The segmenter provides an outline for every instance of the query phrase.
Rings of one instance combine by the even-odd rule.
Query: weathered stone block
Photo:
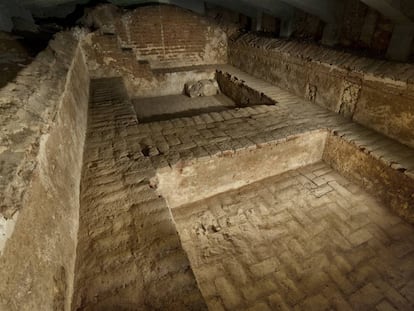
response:
[[[353,83],[345,80],[343,83],[342,91],[339,104],[339,113],[348,118],[352,118],[353,114],[354,114],[357,103],[359,99],[360,94],[361,86],[360,84]]]
[[[213,96],[218,94],[219,92],[219,86],[217,82],[218,81],[213,80],[209,79],[211,80],[201,80],[194,83],[195,82],[189,82],[185,84],[185,93],[190,97]]]

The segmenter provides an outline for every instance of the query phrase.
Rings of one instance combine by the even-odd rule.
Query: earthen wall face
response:
[[[0,183],[0,221],[0,251],[0,310],[70,310],[70,298],[72,294],[79,214],[79,192],[84,141],[86,128],[89,90],[89,76],[84,55],[79,46],[79,35],[74,32],[66,32],[58,35],[44,52],[40,53],[33,63],[21,72],[14,83],[9,84],[2,91],[3,96],[0,105],[2,109],[1,125],[2,129],[0,155],[2,171]]]

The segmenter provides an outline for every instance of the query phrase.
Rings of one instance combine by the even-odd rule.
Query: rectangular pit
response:
[[[208,72],[194,72],[185,76],[188,80],[181,79],[178,81],[171,81],[169,88],[174,91],[170,94],[161,96],[149,97],[139,97],[132,100],[138,118],[141,123],[146,123],[166,120],[183,117],[188,117],[210,112],[216,112],[243,107],[258,105],[274,105],[276,102],[263,94],[247,86],[240,80],[220,71],[216,71],[215,74],[209,75]],[[188,82],[201,80],[206,78],[216,80],[218,84],[220,91],[218,95],[197,97],[191,98],[184,94],[184,84]],[[183,75],[181,71],[179,75]]]

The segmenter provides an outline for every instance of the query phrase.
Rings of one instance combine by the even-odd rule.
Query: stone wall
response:
[[[343,8],[337,22],[338,24],[338,34],[336,46],[374,57],[381,58],[385,58],[392,34],[394,25],[392,21],[382,15],[359,0],[343,0]],[[302,10],[294,7],[292,19],[290,20],[292,33],[290,38],[316,42],[321,42],[325,25],[326,23],[318,17]],[[218,6],[213,7],[207,7],[206,11],[208,15],[222,22],[238,24],[239,29],[256,30],[255,25],[254,18],[248,17],[240,13]],[[277,17],[269,15],[264,13],[262,17],[262,31],[266,33],[275,33],[276,38],[279,34],[281,19]],[[414,56],[414,42],[411,57],[411,61]],[[407,8],[402,9],[408,15]],[[255,12],[250,13],[253,17]]]
[[[331,133],[328,137],[323,156],[323,160],[341,174],[350,180],[358,184],[385,204],[409,222],[413,224],[414,218],[413,210],[414,202],[413,190],[414,192],[413,178],[408,174],[404,174],[402,169],[398,170],[395,167],[387,166],[384,159],[386,155],[381,158],[376,157],[374,153],[369,153],[364,145],[359,141],[350,141],[346,137],[342,137],[336,133]],[[399,150],[401,154],[404,151]],[[372,148],[368,147],[368,150]]]
[[[69,310],[72,293],[79,214],[79,191],[88,102],[89,77],[85,59],[79,44],[82,33],[74,31],[59,34],[44,52],[40,53],[34,61],[18,75],[15,83],[10,83],[1,91],[0,114],[1,133],[0,158],[1,167],[0,192],[0,241],[2,253],[0,259],[0,310]]]
[[[311,44],[295,42],[279,39],[261,38],[252,34],[247,34],[230,43],[229,60],[231,64],[255,76],[277,85],[299,96],[310,100],[329,109],[412,147],[414,146],[414,81],[414,65],[401,64],[370,59],[356,56],[346,53],[332,50]]]
[[[277,103],[271,99],[271,98],[260,92],[246,85],[243,80],[239,80],[238,78],[231,75],[221,70],[217,70],[215,77],[219,85],[221,92],[230,98],[235,102],[238,107],[245,107],[257,105],[274,105]]]
[[[358,51],[363,52],[376,57],[380,57],[384,58],[390,41],[393,29],[393,23],[374,9],[371,8],[359,0],[343,0],[344,5],[341,18],[338,20],[339,32],[337,45],[343,47]],[[295,14],[294,25],[295,30],[292,37],[311,39],[316,41],[320,41],[322,37],[323,28],[325,24],[322,20],[315,16],[299,10],[296,10]]]
[[[317,130],[312,132],[277,141],[259,148],[250,147],[235,151],[229,151],[222,156],[208,157],[198,161],[190,161],[156,171],[159,183],[158,188],[163,197],[165,197],[171,209],[202,200],[220,193],[224,193],[233,189],[237,189],[251,183],[317,162],[321,160],[327,135],[326,131]]]

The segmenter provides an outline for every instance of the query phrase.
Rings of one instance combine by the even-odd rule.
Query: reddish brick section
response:
[[[134,46],[137,54],[142,57],[156,60],[164,63],[178,61],[185,57],[189,65],[192,64],[205,56],[205,48],[208,38],[208,24],[198,16],[189,12],[174,6],[147,6],[139,9],[124,17],[128,41],[124,43]]]
[[[121,15],[121,13],[108,19],[105,25],[101,25],[101,30],[95,33],[94,43],[98,43],[100,46],[93,45],[99,54],[107,54],[117,49],[126,48],[132,49],[134,58],[130,58],[130,62],[142,60],[149,61],[152,67],[162,68],[167,67],[176,67],[222,63],[227,63],[227,38],[224,32],[218,25],[199,15],[175,6],[165,5],[153,5],[139,8]],[[113,34],[114,43],[119,47],[106,42],[108,32]],[[116,60],[120,57],[119,53],[111,54]],[[100,7],[97,13],[101,14],[105,9]]]
[[[149,64],[145,62],[141,62],[137,61],[135,53],[131,49],[125,50],[122,49],[120,44],[119,39],[116,35],[98,35],[96,34],[91,37],[92,42],[92,46],[84,45],[90,60],[91,58],[96,63],[98,68],[102,68],[104,66],[117,70],[121,70],[126,74],[130,74],[134,76],[149,80],[153,79],[153,75]]]

